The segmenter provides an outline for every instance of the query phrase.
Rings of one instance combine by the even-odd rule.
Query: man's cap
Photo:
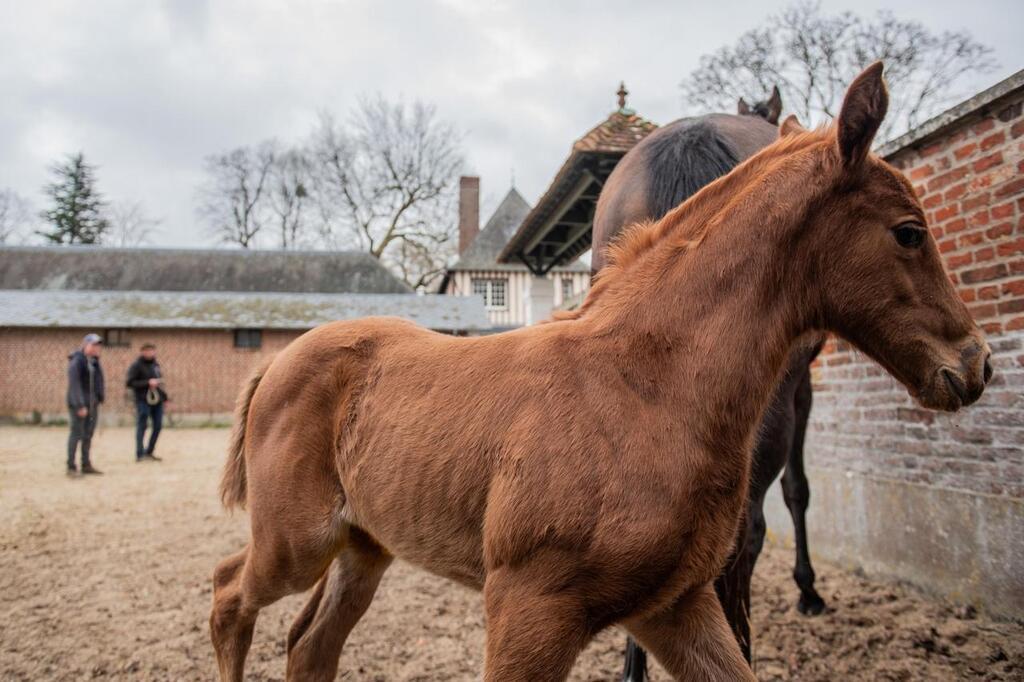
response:
[[[102,344],[103,340],[101,336],[95,333],[90,333],[84,336],[83,345],[96,344]]]

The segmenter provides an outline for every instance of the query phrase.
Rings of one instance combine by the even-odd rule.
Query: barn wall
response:
[[[889,155],[889,160],[906,173],[921,196],[931,228],[953,280],[976,320],[984,327],[993,350],[994,379],[979,404],[957,415],[938,414],[919,408],[879,366],[844,343],[831,342],[814,370],[815,397],[806,451],[812,490],[811,551],[873,572],[904,579],[941,594],[977,603],[1003,615],[1024,616],[1024,417],[1024,91],[1019,90],[966,117],[936,136]],[[773,532],[787,538],[792,530],[781,496],[773,492],[768,511]]]
[[[129,348],[106,347],[101,358],[107,385],[107,400],[100,413],[106,419],[130,416],[135,408],[124,385],[127,368],[138,355],[138,346],[145,341],[154,341],[172,401],[168,409],[176,415],[193,419],[213,418],[219,421],[230,415],[238,391],[243,381],[253,369],[298,336],[300,332],[263,330],[263,347],[258,350],[233,348],[233,332],[229,330],[131,330]],[[65,403],[67,355],[78,347],[85,332],[104,330],[31,328],[4,328],[0,333],[0,418],[23,420],[60,418],[67,418]]]

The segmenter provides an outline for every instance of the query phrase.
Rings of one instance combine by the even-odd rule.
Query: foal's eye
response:
[[[893,229],[894,235],[899,245],[905,248],[917,248],[921,246],[925,240],[926,232],[925,228],[915,223],[904,223],[897,226]]]

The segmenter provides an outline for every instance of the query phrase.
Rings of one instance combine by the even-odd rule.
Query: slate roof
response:
[[[0,327],[123,328],[172,328],[217,329],[254,328],[288,330],[306,330],[327,322],[371,316],[398,316],[438,331],[488,331],[491,326],[479,297],[403,294],[346,294],[108,291],[0,290]]]
[[[514,187],[505,196],[483,228],[470,245],[453,265],[449,266],[448,272],[463,271],[518,271],[528,269],[521,262],[499,263],[497,259],[502,250],[519,228],[522,222],[531,210],[530,205]],[[590,271],[586,264],[574,263],[557,270],[564,271]]]
[[[196,291],[346,293],[410,293],[410,289],[370,255],[362,252],[314,251],[287,251],[228,249],[113,248],[90,246],[60,246],[56,247],[0,247],[0,289],[163,291]]]

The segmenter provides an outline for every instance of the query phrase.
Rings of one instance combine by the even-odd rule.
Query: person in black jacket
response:
[[[69,355],[67,401],[70,417],[70,432],[67,450],[67,470],[69,477],[79,474],[76,465],[76,451],[81,443],[81,474],[98,474],[103,473],[92,466],[90,459],[91,440],[98,420],[99,405],[104,401],[105,393],[104,378],[99,359],[102,347],[102,337],[91,332],[84,337],[82,347]]]
[[[156,359],[156,345],[147,342],[140,347],[140,355],[130,367],[127,374],[126,385],[133,389],[136,403],[137,415],[136,440],[136,462],[159,461],[162,459],[154,455],[155,444],[162,428],[163,411],[167,396],[162,385],[163,381],[160,366]],[[144,448],[145,433],[149,419],[153,423],[148,445]]]

